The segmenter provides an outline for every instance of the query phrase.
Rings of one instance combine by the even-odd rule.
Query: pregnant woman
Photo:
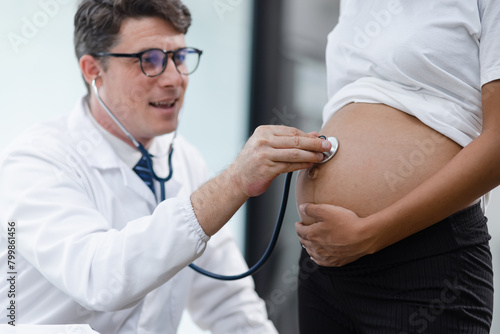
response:
[[[488,232],[484,212],[488,192],[500,184],[500,25],[500,2],[493,0],[422,0],[342,0],[339,22],[328,38],[327,65],[329,103],[324,108],[321,135],[338,137],[339,151],[330,162],[301,171],[297,180],[296,195],[301,221],[295,225],[303,247],[299,291],[300,333],[489,333],[493,310],[493,276]]]

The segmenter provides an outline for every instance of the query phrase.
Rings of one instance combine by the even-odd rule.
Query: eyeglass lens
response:
[[[149,76],[154,76],[160,74],[166,66],[168,58],[164,52],[158,49],[154,49],[142,54],[141,61],[142,68],[145,74]],[[199,54],[193,49],[185,48],[187,49],[179,49],[172,54],[172,58],[179,73],[186,75],[192,74],[197,67],[199,62]]]

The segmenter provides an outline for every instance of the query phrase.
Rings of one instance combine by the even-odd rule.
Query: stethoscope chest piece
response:
[[[329,137],[327,139],[324,135],[320,136],[319,137],[329,141],[330,142],[332,146],[329,152],[323,152],[324,157],[325,157],[323,161],[319,162],[322,164],[332,159],[337,152],[339,147],[339,142],[337,138],[335,137]]]

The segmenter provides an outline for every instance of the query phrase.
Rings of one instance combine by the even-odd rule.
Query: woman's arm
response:
[[[325,204],[304,204],[299,207],[303,214],[312,218],[306,223],[300,222],[295,225],[300,240],[316,263],[325,266],[342,266],[361,257],[378,251],[432,225],[437,222],[460,210],[500,184],[500,112],[500,79],[486,84],[482,88],[483,116],[483,128],[481,134],[460,152],[441,170],[401,199],[385,209],[365,218],[359,218],[355,213],[344,208]]]

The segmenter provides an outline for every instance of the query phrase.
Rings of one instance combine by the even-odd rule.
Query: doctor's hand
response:
[[[331,146],[330,142],[319,138],[317,132],[307,133],[303,132],[295,128],[283,126],[260,126],[255,131],[248,141],[235,161],[228,169],[239,186],[242,191],[247,197],[258,196],[267,190],[273,180],[280,174],[307,168],[311,167],[315,163],[321,162],[324,157],[322,153],[330,150]]]
[[[274,179],[280,174],[307,168],[323,160],[323,152],[329,151],[331,147],[331,142],[318,138],[318,133],[306,133],[294,128],[283,126],[261,126],[256,129],[236,159],[226,170],[203,185],[191,195],[191,203],[197,219],[205,233],[210,236],[217,232],[233,215],[249,197],[257,196],[265,192]]]
[[[296,231],[299,237],[301,243],[306,250],[313,261],[319,265],[331,267],[339,267],[354,261],[365,255],[373,253],[376,236],[371,228],[367,218],[360,218],[353,212],[347,209],[333,205],[305,203],[299,206],[299,210],[302,222],[296,222]]]

